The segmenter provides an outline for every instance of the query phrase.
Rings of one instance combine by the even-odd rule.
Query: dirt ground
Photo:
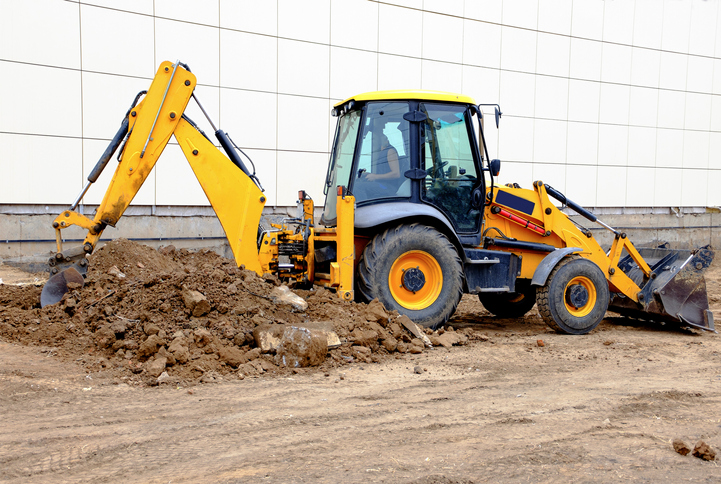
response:
[[[272,298],[277,281],[260,278],[211,253],[195,253],[169,248],[157,251],[122,240],[107,245],[92,257],[86,287],[73,289],[58,305],[39,309],[36,277],[0,265],[0,407],[0,482],[285,482],[389,482],[435,484],[491,482],[721,482],[720,463],[675,453],[671,440],[681,438],[692,446],[701,439],[721,451],[721,341],[718,335],[620,318],[612,313],[587,336],[564,336],[549,331],[535,310],[518,320],[500,320],[489,315],[475,298],[466,295],[447,329],[427,335],[436,345],[428,349],[402,327],[397,316],[376,306],[342,302],[326,291],[297,291],[310,305],[302,312]],[[273,354],[260,354],[252,332],[265,325],[302,324],[311,321],[329,321],[342,342],[319,367],[285,368]],[[717,321],[721,321],[721,264],[715,264],[706,275],[710,302]],[[204,307],[187,303],[190,290],[205,296]],[[158,384],[159,365],[166,373]]]

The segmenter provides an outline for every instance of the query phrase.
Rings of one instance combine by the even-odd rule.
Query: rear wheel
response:
[[[479,293],[479,299],[485,308],[494,315],[501,318],[518,318],[523,316],[531,310],[536,303],[536,287],[527,282],[516,281],[516,291],[511,293]]]
[[[455,248],[448,238],[431,227],[417,224],[396,226],[374,237],[364,250],[358,265],[357,290],[367,302],[377,298],[389,310],[395,310],[410,317],[416,323],[434,329],[444,324],[454,312],[462,296],[462,265]]]
[[[537,293],[537,301],[539,312],[548,326],[560,333],[573,334],[585,334],[593,330],[602,320],[608,308],[610,294],[607,281],[602,271],[595,263],[577,256],[572,256],[561,261],[550,274],[546,283]]]

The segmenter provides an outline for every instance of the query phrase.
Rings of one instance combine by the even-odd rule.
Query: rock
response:
[[[265,324],[256,327],[253,331],[253,335],[255,340],[256,345],[262,353],[274,353],[280,344],[280,340],[285,329],[284,325]]]
[[[108,271],[109,274],[118,277],[119,279],[123,279],[127,276],[122,272],[120,271],[118,267],[114,264]]]
[[[450,348],[454,345],[461,345],[467,343],[467,337],[464,335],[457,332],[445,332],[437,337],[437,341],[445,348]]]
[[[211,343],[213,339],[212,335],[207,329],[201,328],[197,328],[193,333],[196,345],[201,348]]]
[[[158,351],[159,347],[164,346],[165,341],[160,338],[156,335],[151,335],[144,341],[140,345],[137,352],[137,356],[141,358],[145,357],[149,357],[153,355]],[[154,376],[158,376],[159,374]]]
[[[201,383],[215,383],[219,382],[223,380],[222,376],[221,376],[215,372],[211,371],[212,372],[208,372],[204,373],[200,380]]]
[[[379,345],[378,342],[378,332],[371,330],[363,330],[359,328],[355,328],[352,332],[351,335],[356,345],[364,346],[368,347],[372,349],[377,349]]]
[[[370,355],[371,353],[371,349],[365,346],[354,346],[353,349],[357,354],[364,355]]]
[[[145,367],[146,372],[151,376],[156,378],[160,376],[164,371],[168,360],[164,357],[158,357],[153,359],[146,362]]]
[[[236,368],[242,364],[248,361],[246,357],[244,352],[239,349],[235,347],[229,347],[223,346],[219,349],[218,353],[220,360],[224,362],[234,368]]]
[[[247,361],[252,362],[252,361],[257,359],[261,356],[261,352],[260,348],[254,348],[245,354]]]
[[[685,441],[681,440],[683,439],[675,438],[672,443],[674,450],[678,453],[682,455],[687,455],[691,452],[691,448]]]
[[[286,304],[291,306],[298,311],[305,311],[309,304],[302,298],[294,293],[286,286],[282,285],[274,288],[271,292],[271,297],[276,304]]]
[[[305,328],[293,326],[287,326],[284,331],[279,345],[276,351],[276,356],[275,361],[279,366],[294,367],[299,367],[318,366],[324,361],[327,353],[327,338],[323,333]]]
[[[365,313],[366,319],[369,321],[375,321],[383,326],[387,325],[389,317],[388,314],[383,305],[378,299],[375,299],[368,304]]]
[[[201,293],[197,291],[189,289],[187,286],[182,286],[182,297],[185,305],[191,312],[193,316],[200,317],[210,312],[210,304],[205,296]]]
[[[97,329],[94,335],[95,341],[97,346],[104,349],[112,346],[116,342],[116,338],[115,333],[110,326],[105,325]]]
[[[388,336],[381,341],[382,346],[389,352],[393,352],[396,351],[398,345],[398,341],[393,337],[392,336]]]
[[[164,346],[161,346],[156,354],[156,357],[165,357],[167,361],[165,366],[172,366],[176,364],[176,359],[173,354],[166,350]]]
[[[115,333],[117,339],[118,338],[123,338],[127,329],[127,323],[123,321],[119,321],[110,325],[110,329]]]
[[[307,328],[311,330],[320,332],[325,334],[327,341],[327,345],[328,349],[336,348],[341,346],[341,342],[337,334],[333,330],[333,323],[329,321],[315,321],[299,324],[296,326]]]
[[[171,378],[170,378],[169,374],[165,371],[163,371],[158,377],[156,381],[160,384],[169,382]]]
[[[404,327],[416,338],[420,339],[427,347],[432,347],[432,344],[430,340],[424,333],[420,327],[412,321],[407,315],[402,315],[396,320]]]
[[[168,352],[172,354],[176,361],[181,364],[185,364],[189,360],[190,356],[189,350],[187,345],[187,341],[184,336],[180,336],[175,338],[172,342],[168,348]]]
[[[421,366],[415,366],[414,369],[414,373],[417,374],[422,374],[424,370],[423,369]]]
[[[148,336],[152,335],[157,334],[160,332],[160,328],[157,324],[153,323],[147,323],[144,327],[144,331]]]
[[[699,458],[709,461],[715,460],[716,456],[715,450],[710,447],[704,440],[699,440],[694,447],[692,455]]]
[[[542,339],[538,339],[537,342],[537,346],[540,347],[545,347],[545,343]]]

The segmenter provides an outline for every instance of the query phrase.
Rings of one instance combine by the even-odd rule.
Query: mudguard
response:
[[[550,273],[553,269],[563,257],[582,250],[581,248],[574,247],[570,248],[557,249],[546,256],[538,266],[535,271],[531,283],[532,285],[541,286],[545,285],[547,279]]]

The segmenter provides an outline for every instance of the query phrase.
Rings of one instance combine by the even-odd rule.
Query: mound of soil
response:
[[[280,283],[275,277],[260,278],[254,272],[237,268],[234,262],[210,251],[192,252],[170,246],[157,250],[123,239],[109,242],[91,256],[85,287],[70,290],[58,304],[42,308],[38,305],[41,287],[0,285],[0,338],[9,342],[50,347],[51,354],[78,361],[90,372],[98,372],[121,380],[146,384],[204,382],[259,376],[276,376],[299,371],[320,371],[345,364],[378,362],[392,355],[425,351],[423,341],[403,327],[404,317],[388,312],[376,301],[368,305],[344,301],[323,288],[297,292],[309,305],[303,312],[274,298],[272,293]],[[270,353],[263,354],[257,345],[254,330],[278,324],[302,325],[314,322],[327,322],[342,342],[339,348],[330,349],[323,363],[314,369],[286,368]],[[453,333],[426,331],[434,342],[445,346],[465,343],[469,338],[460,331]]]

